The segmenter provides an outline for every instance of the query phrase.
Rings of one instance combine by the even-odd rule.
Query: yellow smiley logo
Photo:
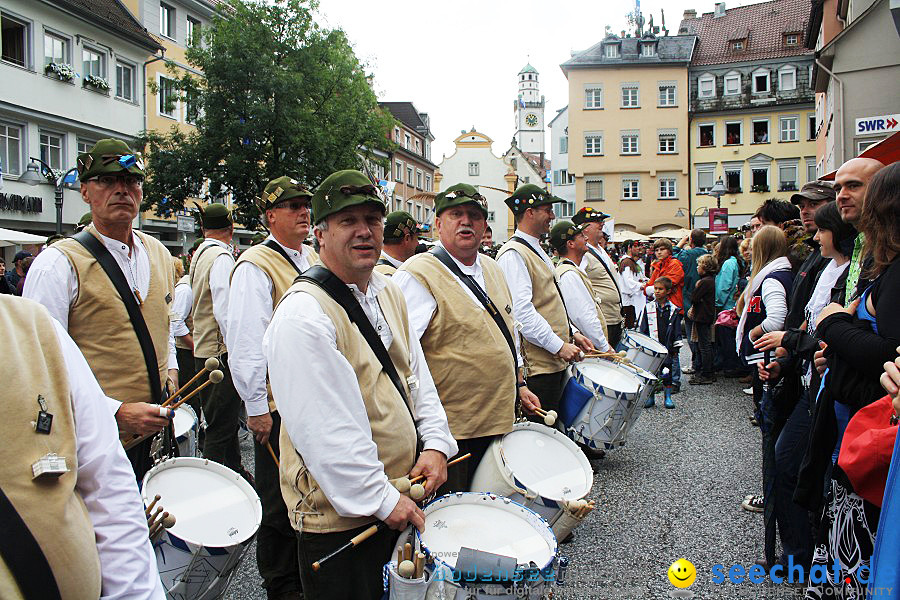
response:
[[[692,585],[696,578],[696,570],[693,564],[688,560],[681,558],[671,564],[667,572],[668,577],[673,586],[680,588],[686,588]]]

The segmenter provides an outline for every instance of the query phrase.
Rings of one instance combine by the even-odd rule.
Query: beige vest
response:
[[[537,311],[549,324],[556,335],[566,342],[570,341],[570,332],[568,319],[563,302],[555,283],[555,273],[533,250],[514,240],[510,239],[502,246],[497,255],[498,260],[507,251],[517,252],[524,261],[532,282],[532,303]],[[568,366],[567,362],[551,354],[539,346],[533,344],[523,337],[522,348],[528,376],[555,373],[563,370]]]
[[[227,249],[215,243],[211,243],[195,253],[191,266],[190,273],[191,286],[193,295],[192,316],[194,323],[193,335],[194,343],[194,356],[200,358],[219,357],[226,352],[224,339],[214,315],[212,295],[209,280],[210,274],[213,264],[218,257],[224,254],[230,254]]]
[[[280,253],[262,244],[258,244],[241,253],[232,270],[232,277],[237,266],[244,262],[252,263],[263,271],[273,283],[272,300],[273,310],[286,292],[292,285],[298,275],[293,263],[289,263]],[[312,248],[307,246],[306,249],[309,253],[308,261],[311,267],[319,261],[318,256]],[[270,390],[267,384],[269,410],[276,413],[276,407]]]
[[[82,352],[106,395],[122,402],[156,402],[161,399],[152,398],[142,352],[125,307],[109,278],[91,254],[74,239],[65,239],[53,245],[65,255],[73,266],[78,280],[78,295],[69,310],[68,332]],[[153,342],[161,386],[165,385],[169,353],[170,313],[174,290],[174,271],[171,254],[157,239],[138,231],[133,231],[142,241],[150,262],[150,283],[148,293],[140,308]],[[92,226],[89,231],[96,233]]]
[[[602,309],[602,304],[600,300],[596,295],[589,279],[575,264],[566,258],[556,266],[556,274],[558,279],[561,279],[564,273],[571,272],[576,272],[590,294],[594,301],[597,316],[602,326],[604,337],[608,336],[606,321]]]
[[[506,340],[489,313],[473,301],[461,284],[437,258],[427,253],[418,255],[405,262],[401,269],[410,273],[435,299],[437,307],[421,339],[422,347],[440,398],[446,412],[452,436],[457,440],[508,433],[515,419],[516,377],[514,360]],[[512,302],[506,281],[498,264],[488,256],[480,256],[488,295],[499,311],[511,335],[517,335],[512,314]]]
[[[388,264],[376,264],[374,270],[380,273],[389,277],[393,275],[398,269],[392,265]]]
[[[413,467],[416,459],[416,429],[409,412],[400,395],[356,325],[352,324],[345,311],[318,286],[309,282],[300,282],[292,286],[285,295],[301,291],[311,294],[335,325],[337,349],[351,364],[357,376],[375,444],[386,475],[392,480],[405,476]],[[286,427],[282,427],[280,435],[281,458],[280,469],[281,488],[293,527],[298,530],[319,533],[345,531],[373,522],[372,516],[351,518],[339,516],[292,444]],[[393,335],[393,341],[388,351],[402,381],[408,398],[414,401],[405,383],[411,374],[408,319],[405,301],[397,286],[389,284],[376,296]]]
[[[0,328],[3,332],[4,385],[0,389],[0,421],[3,425],[3,459],[0,463],[0,486],[42,549],[64,600],[97,600],[101,589],[101,571],[93,528],[83,501],[75,489],[78,468],[74,417],[65,363],[51,319],[45,309],[31,301],[4,295],[0,299]],[[32,464],[50,451],[65,457],[69,471],[59,477],[46,476],[33,480]],[[4,561],[0,557],[0,599],[20,600],[23,596]],[[50,435],[36,433],[32,422],[39,412],[38,395],[42,396],[53,418]]]
[[[194,331],[193,322],[193,315],[191,312],[184,320],[184,322],[192,336]],[[186,343],[182,342],[180,338],[176,337],[175,340],[175,344],[177,348],[193,351]],[[185,275],[176,283],[176,287],[179,285],[186,285],[190,287],[190,275]]]
[[[601,261],[588,250],[585,255],[587,261],[585,271],[594,291],[594,295],[601,301],[601,309],[607,323],[613,325],[621,323],[622,321],[620,296],[615,284]]]

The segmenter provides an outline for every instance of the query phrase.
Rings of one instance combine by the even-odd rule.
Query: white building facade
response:
[[[574,215],[575,209],[576,193],[575,178],[568,170],[568,126],[569,122],[568,115],[568,105],[558,111],[556,117],[549,123],[552,169],[550,188],[553,194],[563,199],[567,203],[554,205],[554,209],[558,218],[570,219]]]
[[[525,152],[543,156],[546,152],[544,140],[545,136],[545,122],[544,118],[545,98],[540,94],[539,83],[539,72],[528,63],[518,74],[518,94],[514,104],[514,108],[516,128],[515,140],[518,147]]]

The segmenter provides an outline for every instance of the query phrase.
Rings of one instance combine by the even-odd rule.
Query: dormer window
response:
[[[641,52],[642,56],[647,57],[653,57],[657,55],[656,46],[656,42],[642,42],[641,45]]]
[[[604,46],[604,51],[605,57],[610,58],[618,58],[620,55],[619,43],[609,43]]]
[[[735,52],[739,52],[743,51],[746,47],[746,40],[742,39],[737,40],[731,40],[731,50]]]
[[[800,41],[800,37],[799,33],[788,33],[784,35],[784,45],[787,47],[794,47],[798,46]]]

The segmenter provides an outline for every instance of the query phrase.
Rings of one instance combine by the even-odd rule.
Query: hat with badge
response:
[[[396,211],[387,215],[385,222],[384,233],[384,241],[401,239],[408,235],[416,236],[420,231],[418,224],[411,214],[405,211]]]
[[[84,181],[100,175],[119,174],[129,174],[143,177],[144,173],[142,161],[139,154],[133,152],[124,141],[112,138],[100,139],[88,152],[77,155],[77,168],[80,181]]]
[[[799,204],[802,200],[807,200],[816,202],[831,201],[836,199],[836,192],[831,181],[821,180],[817,180],[808,182],[801,187],[800,191],[792,195],[790,200],[792,204]]]
[[[581,225],[594,222],[601,223],[611,216],[607,214],[591,207],[583,207],[574,215],[572,221],[577,225]]]
[[[205,238],[201,237],[197,238],[197,240],[196,238],[191,247],[191,251],[196,251],[199,247],[205,240]]]
[[[438,216],[445,209],[452,207],[470,203],[474,204],[479,208],[486,218],[488,214],[486,198],[478,192],[477,188],[469,184],[463,183],[458,183],[435,195],[435,215]]]
[[[210,203],[205,208],[199,204],[195,203],[200,215],[201,224],[204,229],[214,230],[217,229],[225,229],[233,225],[233,221],[231,211],[223,203]]]
[[[330,175],[319,185],[312,198],[312,206],[315,224],[319,223],[329,216],[349,207],[370,203],[379,207],[384,215],[387,211],[386,202],[378,193],[378,189],[364,173],[354,170],[341,170]]]
[[[512,196],[511,196],[504,201],[514,214],[519,214],[530,208],[564,202],[564,200],[551,194],[551,193],[535,184],[524,184],[515,190]]]
[[[565,246],[566,243],[582,233],[582,227],[568,220],[560,220],[555,223],[550,232],[548,241],[550,246],[558,250]]]
[[[283,176],[272,180],[266,185],[261,195],[256,202],[257,207],[262,214],[285,201],[297,198],[303,198],[309,201],[312,197],[313,193],[297,181],[287,176]]]

